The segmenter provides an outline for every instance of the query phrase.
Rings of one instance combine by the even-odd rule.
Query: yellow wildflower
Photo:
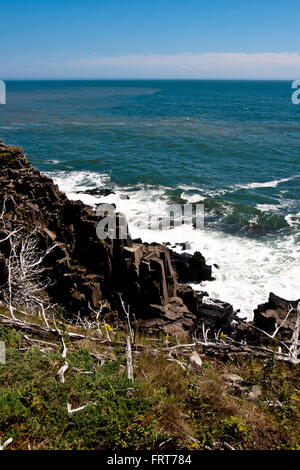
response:
[[[109,324],[106,323],[100,327],[105,330],[106,328],[108,331],[112,331],[112,328]]]

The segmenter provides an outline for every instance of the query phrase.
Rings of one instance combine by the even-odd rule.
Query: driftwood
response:
[[[61,367],[57,373],[58,377],[59,376],[61,383],[64,383],[65,382],[65,378],[64,375],[67,370],[68,370],[69,366],[68,362],[66,360],[64,364],[62,367]]]
[[[73,367],[72,370],[74,370],[76,372],[86,375],[91,375],[95,373],[92,371],[85,371],[75,367]]]
[[[86,408],[88,404],[85,405],[81,407],[74,409],[72,409],[72,406],[69,402],[67,405],[67,410],[69,414],[71,414],[82,410]]]
[[[0,451],[5,449],[5,447],[7,447],[13,440],[13,438],[11,438],[7,439],[2,445],[1,443],[1,439],[0,442]]]
[[[251,353],[256,357],[267,358],[270,354],[275,356],[275,359],[296,364],[300,364],[300,359],[298,359],[299,349],[299,344],[298,339],[300,328],[300,307],[298,303],[297,314],[297,319],[294,333],[291,341],[285,343],[289,354],[285,354],[263,347],[240,343],[230,340],[230,343],[220,340],[216,342],[201,341],[196,338],[193,343],[185,344],[180,344],[169,347],[160,347],[155,348],[138,344],[130,345],[130,353],[138,351],[163,352],[169,353],[191,348],[196,349],[200,347],[204,354],[219,354],[220,352],[224,354],[246,355]],[[57,337],[63,342],[64,348],[63,355],[67,354],[62,334],[62,333],[55,324],[56,328],[48,328],[44,326],[14,319],[0,314],[0,324],[6,325],[29,333],[47,338],[52,337]],[[110,348],[121,347],[128,349],[126,342],[103,340],[103,339],[71,332],[63,333],[72,341],[89,340]],[[103,358],[95,357],[101,361]],[[131,344],[131,335],[129,339]],[[289,343],[291,346],[287,346]]]
[[[57,337],[61,337],[61,332],[57,329],[47,328],[41,325],[36,324],[23,321],[16,319],[11,318],[0,314],[0,324],[6,325],[10,327],[14,328],[47,338],[55,336]],[[103,345],[110,347],[124,347],[125,342],[119,342],[115,341],[103,340],[103,339],[71,332],[63,333],[69,337],[70,341],[74,341],[87,340],[97,342]],[[134,348],[138,350],[145,350],[149,348],[147,346],[139,345],[135,345]]]
[[[28,335],[24,335],[24,339],[31,344],[36,344],[36,343],[42,346],[49,346],[51,348],[59,349],[59,347],[56,343],[48,342],[36,339],[30,338],[29,339]]]
[[[133,368],[132,354],[131,347],[131,340],[130,336],[127,337],[126,354],[127,367],[128,379],[131,380],[132,382],[134,381]]]

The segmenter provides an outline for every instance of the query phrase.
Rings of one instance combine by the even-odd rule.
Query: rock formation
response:
[[[245,340],[251,344],[269,344],[270,340],[265,334],[258,331],[261,330],[272,336],[279,326],[280,326],[276,335],[276,339],[283,341],[291,341],[293,333],[295,329],[297,316],[297,306],[300,301],[289,301],[281,298],[272,293],[270,293],[268,302],[260,305],[254,311],[254,318],[252,322],[240,324],[237,328],[237,340]]]
[[[50,300],[63,306],[70,315],[80,313],[84,315],[90,312],[88,303],[95,309],[101,300],[108,300],[110,310],[122,311],[119,292],[126,304],[146,328],[163,330],[172,333],[181,333],[192,330],[195,324],[197,309],[191,312],[178,295],[178,284],[171,260],[170,252],[166,246],[154,244],[152,245],[133,242],[129,234],[126,239],[110,239],[100,240],[95,233],[99,219],[93,209],[78,201],[70,201],[48,177],[42,174],[29,163],[21,148],[8,146],[0,143],[0,207],[5,207],[5,215],[17,226],[21,225],[25,231],[35,231],[41,250],[55,244],[56,248],[49,254],[46,260],[47,273],[53,281],[46,291]],[[176,265],[180,274],[189,261],[192,265],[193,279],[202,280],[201,272],[210,272],[202,256],[198,254],[190,259],[184,255],[183,265],[180,264],[180,255],[176,256]],[[9,243],[5,242],[0,244],[0,282],[6,282],[6,260],[9,255]],[[124,216],[116,212],[117,228],[123,223]],[[7,234],[2,226],[2,239]]]
[[[192,255],[187,253],[178,253],[174,251],[170,250],[172,263],[175,270],[177,274],[178,281],[183,282],[199,283],[208,280],[212,280],[212,268],[206,264],[205,259],[200,252],[196,252]]]
[[[211,267],[206,265],[204,257],[198,252],[193,255],[173,252],[164,245],[142,243],[140,239],[133,241],[128,233],[124,239],[99,239],[96,233],[99,218],[94,210],[80,201],[70,201],[48,177],[42,174],[31,165],[20,147],[6,145],[0,142],[0,236],[0,241],[8,236],[5,220],[9,220],[11,228],[22,226],[23,231],[30,232],[34,230],[41,250],[57,245],[45,259],[46,274],[52,281],[47,289],[48,300],[64,307],[67,315],[86,315],[91,313],[90,306],[95,310],[101,301],[106,301],[105,312],[116,312],[122,320],[124,313],[121,298],[135,316],[138,324],[150,332],[161,331],[171,334],[184,334],[209,328],[212,336],[218,330],[250,342],[262,342],[261,335],[247,324],[236,325],[237,316],[230,304],[209,298],[207,292],[197,292],[187,285],[179,282],[198,282],[211,279]],[[290,339],[295,323],[295,309],[298,302],[288,302],[270,293],[269,302],[258,307],[255,312],[253,325],[270,333],[284,320],[290,307],[294,309],[279,331],[278,339]],[[0,243],[0,286],[7,282],[7,262],[11,244],[7,240]],[[125,216],[116,212],[116,233],[126,224]],[[104,195],[111,192],[101,189],[100,193]]]

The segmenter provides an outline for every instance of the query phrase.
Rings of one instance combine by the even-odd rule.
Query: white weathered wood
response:
[[[76,372],[86,375],[90,375],[94,374],[94,371],[85,371],[75,367],[73,367],[72,370],[74,370]]]
[[[71,414],[82,410],[86,408],[88,404],[85,405],[81,407],[74,409],[72,409],[72,406],[69,402],[67,405],[67,410],[69,414]]]
[[[57,373],[58,377],[59,376],[61,383],[65,383],[65,379],[64,375],[67,370],[68,370],[69,366],[68,362],[66,360],[64,364],[62,367],[61,367]]]
[[[128,379],[132,381],[134,381],[133,368],[132,356],[131,345],[131,340],[129,335],[127,338],[126,353],[127,369],[128,375]]]
[[[5,447],[6,447],[13,442],[13,438],[11,438],[7,439],[2,445],[1,443],[1,439],[0,442],[0,451],[5,449]]]
[[[299,338],[300,328],[300,303],[299,301],[297,307],[296,320],[295,325],[291,340],[292,344],[290,350],[291,348],[291,352],[294,359],[298,359],[297,358],[300,352]]]
[[[271,336],[274,338],[275,338],[279,330],[284,324],[288,318],[290,314],[293,310],[293,308],[291,307],[288,312],[286,316],[282,322],[278,327],[277,324],[274,332]]]
[[[55,343],[43,341],[38,339],[29,338],[28,335],[24,335],[24,339],[30,343],[33,344],[37,343],[42,345],[49,346],[56,349],[59,349],[59,345],[55,344]]]
[[[133,345],[134,343],[134,332],[131,326],[130,317],[130,309],[129,305],[127,309],[126,310],[125,304],[120,293],[119,294],[120,300],[122,308],[126,316],[127,323],[130,336],[131,342]]]

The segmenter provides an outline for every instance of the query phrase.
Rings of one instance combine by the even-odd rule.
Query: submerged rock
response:
[[[115,192],[107,188],[93,188],[91,189],[87,189],[83,191],[78,191],[75,193],[80,194],[86,194],[96,196],[108,196],[112,194],[115,194]]]

